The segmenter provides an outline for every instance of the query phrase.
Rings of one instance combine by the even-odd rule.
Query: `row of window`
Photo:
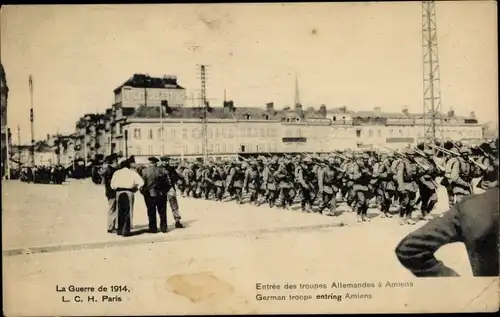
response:
[[[277,137],[277,132],[275,128],[262,128],[242,127],[237,130],[233,128],[216,127],[214,128],[207,128],[207,134],[208,138],[260,138]],[[186,128],[161,128],[153,129],[145,129],[149,140],[158,139],[180,138],[185,139],[189,138],[198,139],[202,138],[202,128],[196,128],[192,129]],[[142,128],[134,128],[132,131],[132,138],[138,140],[142,139]]]
[[[216,127],[207,129],[207,138],[276,138],[278,135],[276,128],[264,128],[242,127],[238,129],[233,128]],[[154,129],[145,129],[147,134],[146,138],[150,140],[156,139],[174,139],[179,138],[186,139],[190,138],[195,139],[201,139],[202,135],[202,128],[196,128],[192,129],[186,128],[163,128],[163,138],[162,137],[162,128]],[[315,132],[314,128],[287,128],[285,130],[285,137],[310,137],[312,138],[325,137],[324,133]],[[416,130],[403,128],[389,128],[386,135],[393,137],[423,137],[425,133],[424,128]],[[471,130],[453,129],[443,131],[443,135],[447,136],[470,137],[481,137],[481,130]],[[385,136],[383,129],[363,129],[359,128],[354,131],[357,138],[368,137],[381,137]],[[331,130],[325,133],[330,132],[330,136],[335,137],[343,137],[352,136],[352,130],[347,128]],[[132,136],[134,140],[142,140],[142,128],[134,128]]]
[[[143,146],[135,146],[134,149],[135,155],[152,155],[175,154],[182,154],[186,155],[195,154],[202,154],[202,146],[199,144],[185,144],[179,143],[175,144],[156,146],[150,145],[142,147]],[[244,144],[220,143],[209,143],[207,146],[207,153],[223,153],[246,152],[274,152],[278,151],[278,143],[266,143],[252,144],[248,143]]]
[[[424,137],[425,133],[424,128],[419,129],[415,131],[415,130],[406,129],[402,128],[390,128],[387,135],[391,136],[408,137]],[[444,136],[461,137],[481,137],[482,132],[478,130],[444,130],[443,133]],[[377,130],[369,129],[364,131],[364,134],[362,129],[356,129],[356,138],[367,137],[371,138],[375,136],[382,137],[382,129],[375,129]]]

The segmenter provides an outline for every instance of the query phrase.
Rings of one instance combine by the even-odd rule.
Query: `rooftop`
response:
[[[281,109],[275,109],[273,104],[268,104],[267,108],[252,107],[244,106],[235,106],[232,101],[228,101],[221,107],[209,107],[207,114],[207,119],[228,119],[243,120],[247,119],[256,120],[273,120],[282,121],[288,119],[294,119],[298,117],[313,120],[330,118],[336,114],[341,114],[351,118],[355,122],[363,123],[366,122],[378,122],[383,124],[389,119],[424,119],[423,113],[411,113],[404,111],[400,113],[394,112],[383,112],[379,110],[367,111],[368,110],[352,111],[348,111],[345,107],[330,109],[323,106],[318,109],[311,107],[304,110],[287,108]],[[191,119],[202,118],[203,114],[203,108],[199,107],[169,107],[161,113],[164,118],[179,118]],[[130,113],[131,118],[160,118],[160,107],[141,106],[135,109],[131,108],[124,108],[124,116],[129,116],[125,113],[125,109]],[[452,112],[445,114],[441,113],[437,114],[438,118],[448,119],[461,121],[465,123],[477,124],[477,120],[472,116],[468,117],[457,116]],[[428,114],[425,118],[431,118]]]
[[[177,76],[166,75],[162,77],[151,77],[146,74],[134,74],[134,75],[113,91],[116,93],[123,87],[126,86],[138,88],[165,88],[186,89],[177,84]]]

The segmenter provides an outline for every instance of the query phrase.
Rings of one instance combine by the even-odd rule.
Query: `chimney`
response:
[[[270,102],[266,104],[266,111],[269,113],[274,113],[274,103],[272,102]]]
[[[470,119],[476,119],[475,113],[476,112],[472,111],[470,113]]]
[[[320,107],[319,112],[323,118],[327,118],[326,117],[327,112],[326,105],[322,104]]]
[[[407,106],[404,106],[402,112],[407,118],[409,115],[409,111]]]
[[[224,101],[223,106],[223,108],[226,110],[224,111],[230,112],[234,112],[234,103],[231,99],[230,101]]]
[[[340,113],[345,114],[347,113],[347,107],[345,106],[343,106],[338,109]]]
[[[447,115],[449,118],[453,118],[455,115],[454,110],[452,109],[450,109],[447,114]]]
[[[48,134],[46,135],[47,141],[50,139],[50,135]]]

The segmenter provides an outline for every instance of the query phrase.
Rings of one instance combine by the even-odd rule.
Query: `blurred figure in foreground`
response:
[[[438,277],[459,276],[455,271],[436,259],[434,255],[441,246],[456,242],[463,242],[466,248],[474,276],[498,276],[499,272],[498,228],[499,224],[499,197],[498,187],[494,187],[480,194],[467,197],[455,205],[440,217],[436,218],[407,236],[400,242],[395,251],[398,258],[402,265],[408,269],[417,277]]]

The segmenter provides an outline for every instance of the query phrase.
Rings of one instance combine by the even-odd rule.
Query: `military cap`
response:
[[[156,163],[159,162],[159,159],[155,157],[150,157],[149,156],[148,161],[152,163]]]
[[[415,153],[414,149],[410,148],[406,150],[405,153],[407,155],[415,155],[416,151]]]
[[[255,160],[251,160],[250,163],[252,165],[258,165],[258,161],[254,159]]]
[[[302,161],[303,163],[310,164],[312,163],[312,159],[309,157],[305,157]]]
[[[165,155],[163,156],[161,156],[160,159],[161,161],[166,162],[170,161],[170,157]]]
[[[471,150],[470,149],[465,147],[461,147],[459,153],[462,154],[471,154]]]
[[[133,155],[129,157],[128,160],[130,163],[136,163],[135,158],[135,156]]]
[[[368,153],[363,153],[359,156],[363,159],[369,159],[370,157]]]

